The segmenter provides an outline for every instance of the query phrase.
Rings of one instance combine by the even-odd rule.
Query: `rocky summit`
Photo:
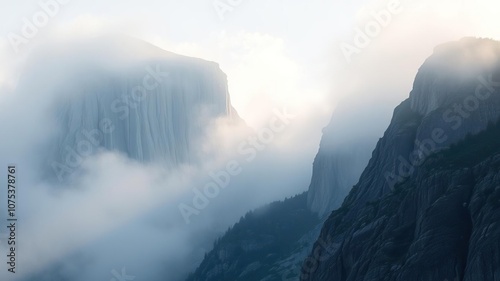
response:
[[[413,281],[436,280],[500,280],[499,266],[500,208],[500,127],[498,123],[500,112],[500,42],[484,39],[467,38],[439,46],[419,70],[410,97],[395,109],[391,123],[374,151],[373,156],[361,177],[340,208],[332,213],[325,223],[318,239],[302,268],[301,280],[362,280],[366,281],[395,280]]]

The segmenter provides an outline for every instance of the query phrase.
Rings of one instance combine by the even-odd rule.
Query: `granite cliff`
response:
[[[500,175],[498,171],[500,155],[499,128],[497,123],[500,115],[500,42],[484,39],[465,38],[457,42],[452,42],[439,46],[419,70],[410,97],[395,109],[392,121],[376,148],[370,161],[357,183],[338,210],[334,211],[326,221],[320,235],[302,268],[301,280],[362,280],[366,281],[395,280],[415,281],[434,280],[500,280],[498,268],[500,245],[498,241],[500,230],[498,223]]]

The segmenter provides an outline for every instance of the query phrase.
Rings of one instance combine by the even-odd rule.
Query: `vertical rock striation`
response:
[[[50,110],[55,124],[56,131],[46,165],[50,167],[49,175],[64,179],[77,170],[84,158],[103,150],[120,152],[132,159],[144,162],[157,162],[169,167],[196,162],[200,143],[210,123],[217,118],[224,117],[238,119],[230,101],[226,76],[215,63],[173,54],[134,39],[112,37],[63,47],[38,54],[38,59],[31,62],[20,82],[19,93],[30,95],[44,93],[53,99]]]

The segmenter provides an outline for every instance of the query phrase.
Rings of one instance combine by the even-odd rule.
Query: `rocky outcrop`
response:
[[[303,264],[301,280],[343,280],[347,281],[416,280],[500,280],[497,264],[500,260],[498,192],[500,181],[498,169],[500,163],[499,138],[500,127],[490,125],[498,121],[500,114],[500,78],[500,47],[497,41],[468,38],[440,46],[419,70],[409,99],[396,108],[390,125],[378,143],[372,157],[357,183],[340,208],[332,213],[325,223],[320,235],[310,255]]]
[[[390,112],[388,108],[381,106],[375,106],[369,102],[346,100],[337,107],[329,124],[323,131],[323,135],[318,153],[314,161],[312,178],[308,191],[308,205],[310,209],[321,217],[328,215],[331,211],[339,207],[351,189],[358,180],[363,170],[367,165],[379,137],[382,136],[385,124],[383,116]],[[374,123],[372,114],[378,115],[379,119]]]
[[[63,180],[76,171],[84,158],[103,150],[120,152],[132,159],[144,162],[157,162],[171,168],[183,163],[194,163],[198,154],[201,140],[210,122],[220,117],[238,118],[231,104],[227,86],[227,78],[216,63],[182,56],[167,52],[141,41],[128,38],[102,38],[96,43],[92,40],[69,46],[62,50],[39,54],[36,60],[30,63],[20,83],[19,92],[27,95],[47,92],[46,96],[55,97],[51,110],[55,125],[55,136],[51,142],[53,144],[44,166],[50,167],[48,174]],[[54,80],[46,76],[56,76]]]

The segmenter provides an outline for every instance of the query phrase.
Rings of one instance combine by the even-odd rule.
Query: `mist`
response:
[[[66,90],[68,85],[91,81],[93,73],[124,75],[126,69],[135,66],[135,58],[131,58],[127,49],[135,47],[120,44],[122,53],[111,55],[109,46],[115,42],[112,35],[110,40],[94,39],[58,42],[58,46],[49,44],[34,52],[27,61],[17,86],[12,94],[5,95],[1,104],[1,121],[15,118],[16,122],[2,122],[0,128],[18,139],[2,139],[0,156],[3,165],[15,164],[20,178],[18,182],[18,237],[17,280],[53,280],[54,276],[63,280],[89,280],[112,279],[114,270],[119,273],[124,267],[129,274],[149,280],[182,280],[201,260],[216,238],[248,211],[276,200],[280,200],[306,190],[310,176],[309,166],[315,154],[310,151],[315,143],[303,145],[294,135],[305,130],[306,124],[287,108],[275,108],[261,128],[250,128],[243,121],[235,122],[226,118],[217,118],[206,125],[206,134],[196,141],[197,161],[169,169],[161,163],[137,161],[118,151],[99,150],[84,159],[77,171],[63,181],[57,181],[56,174],[44,171],[53,151],[48,149],[61,133],[54,111],[60,104],[78,100],[86,92]],[[223,181],[215,195],[208,195],[205,186],[217,183]],[[201,200],[203,206],[195,208],[196,200]],[[7,246],[2,239],[1,249],[7,251]],[[181,206],[187,207],[189,212],[183,213]],[[154,55],[144,57],[156,60]]]
[[[6,137],[0,139],[0,165],[16,164],[19,171],[18,207],[19,227],[18,272],[15,280],[53,280],[54,275],[63,280],[110,280],[125,268],[127,274],[142,280],[181,280],[197,266],[216,238],[248,211],[268,203],[306,191],[310,181],[312,163],[319,146],[322,128],[326,127],[335,109],[339,118],[331,122],[342,122],[346,128],[356,125],[351,134],[338,135],[332,142],[349,143],[363,138],[380,137],[390,120],[393,108],[409,95],[416,72],[437,45],[466,36],[500,38],[500,31],[491,28],[497,24],[497,1],[478,1],[411,2],[399,0],[401,8],[368,44],[348,58],[341,48],[343,43],[354,45],[357,27],[363,29],[373,18],[371,13],[387,9],[388,1],[356,1],[348,5],[313,1],[306,10],[300,0],[268,5],[261,1],[243,3],[220,22],[211,5],[199,6],[191,2],[182,7],[182,12],[166,21],[161,9],[153,13],[151,26],[145,23],[135,26],[135,22],[147,22],[141,12],[135,13],[129,3],[123,5],[121,16],[96,3],[95,8],[83,3],[67,5],[61,16],[14,56],[9,42],[0,43],[0,57],[4,63],[0,70],[0,128]],[[167,169],[162,164],[137,162],[119,152],[101,151],[87,157],[70,183],[54,183],[44,179],[41,165],[47,161],[46,149],[60,129],[50,111],[57,102],[77,94],[60,91],[60,77],[66,75],[66,69],[56,73],[53,65],[43,58],[63,53],[76,73],[88,71],[81,65],[102,63],[108,71],[117,71],[134,64],[134,58],[127,51],[130,46],[121,46],[119,54],[109,59],[109,41],[101,39],[118,30],[122,33],[139,38],[169,51],[217,62],[227,75],[232,103],[244,122],[237,124],[220,117],[206,126],[207,133],[198,142],[198,163]],[[206,207],[181,210],[181,206],[194,207],[193,201],[207,185],[216,182],[213,175],[229,175],[229,182],[215,196],[202,202]],[[272,131],[272,141],[254,146],[252,142],[276,119],[276,113],[293,115],[282,131]],[[202,29],[189,22],[182,28],[172,31],[173,20],[192,15],[202,15],[207,24]],[[5,33],[19,30],[19,22],[11,20]],[[263,12],[263,23],[255,23],[256,14]],[[79,47],[93,37],[91,49]],[[26,71],[35,71],[28,81],[22,79]],[[5,239],[0,239],[0,252],[6,252]],[[146,50],[137,57],[156,58]],[[109,13],[109,18],[91,15],[100,13]],[[0,278],[12,277],[2,270]],[[162,7],[155,1],[150,1],[153,7]],[[284,5],[288,12],[281,15]],[[0,207],[6,209],[4,201]]]

